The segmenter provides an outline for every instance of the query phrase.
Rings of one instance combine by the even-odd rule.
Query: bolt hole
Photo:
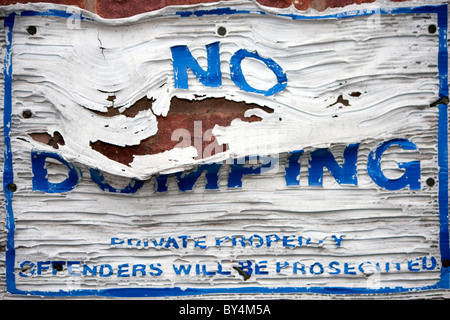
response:
[[[22,114],[23,118],[27,118],[27,119],[32,117],[32,112],[29,110],[24,110]]]
[[[434,34],[437,30],[437,29],[436,25],[430,25],[428,28],[428,32],[432,34]]]
[[[33,35],[35,35],[37,31],[37,28],[34,26],[30,26],[26,29],[28,33],[28,34]]]
[[[433,178],[429,178],[426,180],[426,184],[430,187],[434,186],[435,184],[435,180]]]
[[[450,260],[448,259],[444,259],[442,262],[442,266],[446,268],[450,267]]]
[[[226,28],[221,26],[222,27],[219,27],[217,31],[218,35],[223,36],[225,36],[227,32]]]
[[[56,263],[53,265],[53,269],[55,269],[57,271],[62,271],[63,269],[63,267],[61,263]]]
[[[11,183],[9,184],[8,185],[8,190],[12,192],[13,192],[17,191],[17,187],[16,184],[12,183]]]

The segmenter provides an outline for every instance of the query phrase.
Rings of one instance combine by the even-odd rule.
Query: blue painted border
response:
[[[5,196],[7,237],[6,260],[6,272],[7,292],[18,295],[48,296],[55,297],[99,296],[110,297],[152,297],[189,296],[213,294],[283,294],[304,293],[327,294],[379,294],[413,292],[443,289],[450,289],[450,267],[442,267],[440,280],[434,285],[414,288],[390,287],[376,289],[366,288],[326,287],[279,287],[275,288],[263,287],[215,288],[208,289],[192,288],[124,288],[93,290],[61,290],[56,292],[42,291],[24,291],[16,288],[14,271],[15,257],[14,237],[15,231],[15,224],[12,206],[13,194],[8,188],[9,184],[14,182],[14,174],[10,135],[12,112],[12,39],[15,16],[53,16],[66,18],[73,17],[69,12],[56,10],[48,10],[43,12],[31,11],[24,11],[19,14],[13,12],[8,15],[4,21],[7,42],[3,73],[5,81],[4,88],[4,140],[5,146],[4,157],[3,187]],[[449,90],[448,86],[447,5],[426,6],[370,10],[366,9],[356,10],[321,16],[304,16],[296,14],[275,14],[295,20],[338,19],[365,16],[376,14],[398,14],[431,13],[437,14],[439,41],[438,63],[439,77],[439,98],[448,97]],[[448,120],[447,105],[439,104],[438,151],[439,181],[440,239],[441,260],[450,259],[449,224],[448,212],[449,208],[448,184]],[[257,14],[266,15],[264,11],[254,10],[238,10],[227,8],[208,10],[181,11],[174,14],[181,17],[213,15],[248,14]],[[83,20],[93,20],[81,15],[77,18]]]

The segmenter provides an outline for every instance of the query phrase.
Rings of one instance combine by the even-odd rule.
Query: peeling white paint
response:
[[[366,17],[338,20],[328,19],[317,22],[300,21],[278,16],[286,13],[305,14],[291,9],[280,10],[268,15],[250,14],[243,25],[241,15],[195,17],[180,18],[173,15],[178,10],[170,8],[132,19],[81,21],[78,29],[67,30],[67,19],[43,17],[39,19],[22,17],[14,27],[23,30],[30,22],[38,27],[39,35],[32,37],[23,32],[15,35],[15,78],[25,80],[17,83],[15,90],[17,96],[27,95],[33,83],[33,94],[44,97],[54,108],[59,120],[51,125],[45,124],[41,131],[61,132],[66,144],[59,151],[66,157],[111,173],[144,179],[163,170],[172,169],[173,164],[163,155],[144,156],[149,161],[147,166],[139,159],[127,166],[111,160],[89,147],[90,142],[101,141],[119,146],[133,146],[156,133],[158,124],[153,114],[167,116],[170,110],[170,99],[174,96],[189,99],[218,97],[266,106],[274,110],[275,114],[272,118],[281,118],[283,126],[280,132],[279,149],[284,151],[339,142],[358,141],[392,131],[389,127],[404,119],[406,115],[396,110],[410,106],[413,98],[425,107],[436,100],[438,87],[435,77],[437,70],[436,56],[429,53],[436,52],[438,43],[427,33],[428,20],[418,22],[407,16],[381,15],[375,28]],[[229,58],[239,49],[257,51],[261,56],[273,58],[286,72],[289,84],[285,90],[269,98],[239,90],[229,77]],[[205,45],[219,40],[223,84],[218,88],[205,88],[191,73],[189,77],[189,90],[175,89],[170,49],[173,45],[187,45],[202,67],[206,67]],[[259,137],[257,148],[266,150],[265,144],[274,130],[279,130],[279,123],[264,120],[258,123],[244,124],[214,131],[220,143],[230,142],[228,152],[204,161],[224,160],[231,155],[246,156],[240,151],[248,147],[247,140],[235,137]],[[130,119],[121,115],[109,118],[95,114],[90,110],[105,111],[109,106],[122,111],[144,96],[154,101],[152,108]],[[253,59],[254,64],[243,68],[246,77],[258,82],[258,89],[273,86],[273,73],[263,64]],[[238,9],[261,10],[254,3],[228,3]],[[180,170],[187,163],[198,164],[188,152],[186,158],[180,159]],[[400,117],[398,121],[384,121],[370,120],[392,115]],[[339,95],[344,95],[350,104],[347,108],[336,102]],[[228,32],[224,38],[216,34],[218,26],[225,26]],[[346,128],[329,135],[329,125]],[[361,92],[360,97],[348,97],[353,92]],[[116,97],[113,103],[107,100],[112,94]],[[402,54],[413,50],[414,54]]]

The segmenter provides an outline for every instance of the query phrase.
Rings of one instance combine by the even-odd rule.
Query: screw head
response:
[[[30,26],[25,30],[29,33],[27,34],[34,35],[35,35],[37,31],[37,28],[34,26]]]
[[[13,192],[17,191],[17,185],[13,183],[9,183],[7,187],[9,191]]]
[[[56,263],[53,265],[53,269],[55,269],[57,271],[62,271],[63,269],[63,267],[61,263]]]
[[[225,36],[227,32],[226,28],[222,26],[220,26],[217,30],[218,35],[223,36]]]
[[[29,110],[24,110],[22,114],[23,117],[28,119],[29,118],[33,117],[32,116],[32,112]]]
[[[433,178],[429,178],[426,180],[426,184],[430,187],[434,186],[435,182],[435,181]]]
[[[434,34],[437,30],[437,29],[436,25],[430,25],[428,28],[428,32],[432,34]]]

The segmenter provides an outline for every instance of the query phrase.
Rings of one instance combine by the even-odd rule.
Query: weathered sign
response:
[[[447,5],[404,4],[385,2],[381,5],[351,6],[322,13],[268,8],[244,0],[193,6],[171,7],[126,19],[110,20],[70,7],[27,4],[3,8],[4,171],[3,179],[7,235],[6,266],[7,289],[10,294],[49,296],[178,296],[219,294],[386,294],[449,289],[448,170],[448,103]]]

